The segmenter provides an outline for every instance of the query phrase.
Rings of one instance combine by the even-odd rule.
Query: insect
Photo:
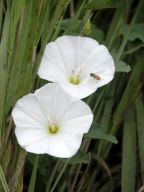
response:
[[[98,75],[94,73],[90,73],[90,76],[96,79],[96,80],[100,80],[101,79],[99,75],[98,77]]]

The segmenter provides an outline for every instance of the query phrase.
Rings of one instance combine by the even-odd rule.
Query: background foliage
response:
[[[50,192],[54,191],[63,192],[67,191],[72,192],[120,192],[140,192],[144,191],[144,101],[143,97],[144,67],[144,19],[143,15],[144,5],[144,0],[66,0],[0,0],[0,192],[19,192],[23,191],[34,192]],[[102,88],[85,100],[91,107],[95,116],[94,122],[89,133],[85,135],[80,151],[76,156],[68,160],[53,158],[47,155],[39,155],[28,154],[18,146],[14,133],[14,125],[11,116],[11,111],[16,101],[22,96],[36,89],[46,83],[37,77],[37,71],[45,47],[47,43],[54,40],[59,36],[63,34],[89,36],[107,46],[114,57],[116,68],[116,72],[114,80],[108,85]]]

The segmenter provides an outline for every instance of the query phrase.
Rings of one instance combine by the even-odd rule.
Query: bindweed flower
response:
[[[97,90],[97,88],[102,86],[108,83],[112,80],[114,76],[115,68],[113,59],[108,50],[104,45],[99,45],[97,41],[87,37],[73,36],[63,36],[58,38],[55,42],[48,43],[45,49],[44,53],[38,72],[40,78],[48,80],[52,82],[56,82],[56,81],[60,82],[64,89],[68,92],[73,96],[81,99],[88,96]]]
[[[68,158],[74,155],[78,150],[81,144],[83,135],[84,133],[88,132],[91,125],[93,119],[93,115],[88,105],[82,101],[78,99],[73,97],[69,94],[61,87],[59,83],[51,83],[44,86],[38,90],[33,94],[29,94],[21,98],[16,104],[12,112],[12,114],[16,127],[15,132],[18,142],[26,151],[31,152],[37,154],[43,154],[45,153],[57,157]]]

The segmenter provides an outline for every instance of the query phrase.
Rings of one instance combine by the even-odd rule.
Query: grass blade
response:
[[[2,187],[4,191],[5,192],[10,192],[5,178],[1,165],[0,166],[0,179],[2,186]],[[1,190],[1,185],[0,188]]]
[[[121,181],[122,187],[122,192],[135,192],[135,183],[136,165],[136,128],[135,119],[135,115],[134,111],[132,107],[130,107],[124,120],[123,140],[123,144],[122,165],[122,177]]]
[[[142,100],[142,96],[141,95],[137,98],[136,103],[136,111],[137,121],[138,141],[139,149],[139,153],[141,168],[141,173],[143,185],[144,183],[144,120],[143,122],[144,114],[144,105]]]
[[[34,192],[35,190],[36,177],[38,165],[39,156],[37,155],[35,158],[34,166],[33,169],[31,177],[29,186],[28,191],[29,192]]]

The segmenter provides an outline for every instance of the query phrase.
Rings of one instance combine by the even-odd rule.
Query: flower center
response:
[[[70,84],[71,83],[75,85],[78,85],[80,83],[80,79],[78,75],[76,76],[71,76],[70,80]]]
[[[69,80],[69,82],[75,85],[78,85],[80,83],[80,79],[78,74],[79,72],[79,70],[72,70],[72,75]]]
[[[48,133],[53,135],[58,133],[59,129],[59,126],[57,125],[52,125],[52,124],[48,126]]]

